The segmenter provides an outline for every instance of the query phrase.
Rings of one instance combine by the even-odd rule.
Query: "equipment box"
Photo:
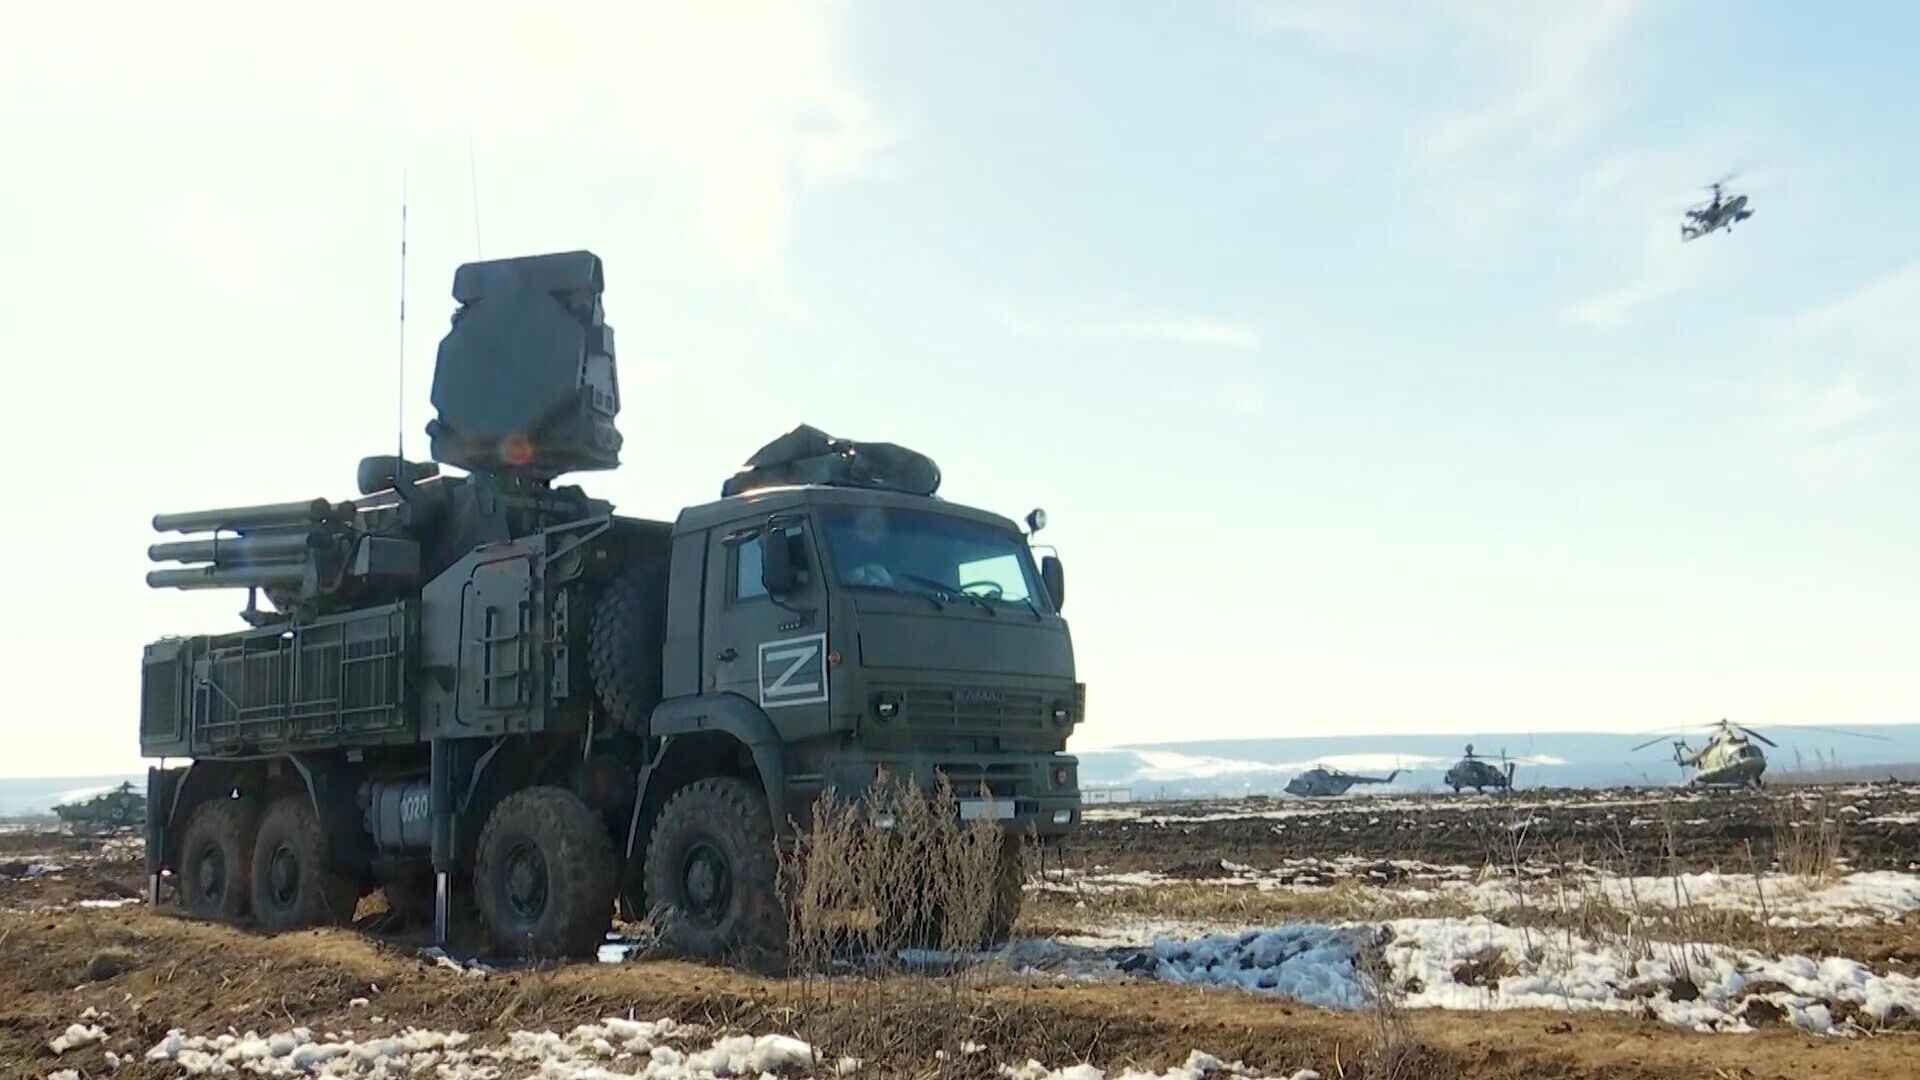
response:
[[[295,627],[274,627],[231,635],[162,641],[148,647],[143,668],[142,752],[146,756],[236,756],[324,747],[411,742],[416,736],[408,693],[415,616],[410,601],[317,618]]]

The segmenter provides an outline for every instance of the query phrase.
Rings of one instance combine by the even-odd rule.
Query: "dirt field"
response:
[[[170,1077],[223,1068],[220,1053],[147,1060],[177,1028],[190,1038],[304,1030],[339,1053],[312,1062],[312,1075],[375,1076],[372,1051],[411,1029],[464,1033],[465,1044],[383,1059],[394,1076],[732,1075],[666,1071],[658,1046],[650,1059],[607,1050],[593,1067],[555,1064],[562,1035],[584,1062],[606,1043],[571,1030],[612,1017],[680,1021],[669,1041],[690,1051],[729,1034],[807,1033],[812,1010],[852,1007],[966,1035],[928,1043],[903,1037],[864,1056],[864,1075],[995,1076],[1006,1066],[1178,1069],[1196,1049],[1264,1075],[1448,1077],[1912,1077],[1920,1040],[1904,995],[1920,970],[1920,916],[1901,906],[1920,893],[1920,789],[1859,787],[1732,798],[1641,793],[1526,793],[1511,800],[1393,798],[1120,806],[1100,812],[1073,846],[1034,875],[1018,942],[956,991],[943,973],[864,992],[819,980],[777,979],[659,959],[527,969],[463,967],[422,956],[420,929],[387,926],[370,897],[355,928],[270,935],[186,921],[143,905],[137,840],[0,831],[0,1077]],[[1343,933],[1367,944],[1324,966],[1370,969],[1404,1007],[1323,1007],[1307,1003],[1346,985],[1322,980],[1315,951]],[[1563,936],[1572,956],[1632,950],[1616,991],[1645,1001],[1578,996],[1588,986],[1550,968]],[[1458,925],[1489,935],[1467,960],[1434,959],[1411,943]],[[1250,961],[1267,943],[1258,929],[1305,925],[1305,953]],[[1660,898],[1623,900],[1613,889],[1640,874]],[[1674,1020],[1717,1000],[1711,1032]],[[1649,976],[1679,948],[1700,966]],[[1745,976],[1725,970],[1736,947],[1759,957]],[[244,1069],[245,1046],[230,1038],[224,1068]],[[1516,932],[1527,946],[1495,947]],[[964,1058],[928,1049],[967,1046]],[[1669,903],[1669,880],[1687,893]]]

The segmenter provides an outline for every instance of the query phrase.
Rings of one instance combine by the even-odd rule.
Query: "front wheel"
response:
[[[787,922],[779,900],[775,843],[767,803],[758,786],[737,778],[723,777],[697,781],[677,791],[663,807],[648,841],[645,868],[646,888],[660,938],[670,949],[692,956],[713,959],[736,957],[758,962],[785,954]]]
[[[536,958],[590,955],[596,950],[611,922],[618,867],[613,844],[598,816],[570,791],[556,787],[537,787],[516,792],[500,802],[490,814],[479,841],[473,876],[477,902],[496,949],[509,955]]]
[[[985,929],[987,946],[1000,946],[1009,941],[1022,906],[1022,891],[1026,877],[1026,858],[1027,846],[1020,834],[1008,833],[1003,836],[995,871],[993,887],[993,903]]]

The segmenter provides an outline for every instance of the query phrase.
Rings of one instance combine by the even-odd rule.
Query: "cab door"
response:
[[[705,645],[711,691],[736,694],[758,704],[787,738],[802,738],[827,731],[831,671],[825,591],[810,529],[802,518],[776,515],[739,522],[732,527],[714,530],[708,561],[710,571]],[[795,572],[795,588],[780,596],[770,595],[762,578],[769,543],[785,544]]]

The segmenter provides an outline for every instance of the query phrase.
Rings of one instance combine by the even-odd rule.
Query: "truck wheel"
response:
[[[177,869],[182,908],[194,918],[233,922],[245,917],[249,906],[256,811],[249,802],[227,798],[208,801],[194,811],[184,832]]]
[[[311,925],[344,925],[352,920],[359,894],[359,882],[332,865],[331,846],[306,794],[285,795],[271,804],[261,819],[252,853],[251,904],[258,925],[267,930],[278,930]]]
[[[649,716],[662,697],[662,654],[665,630],[665,588],[663,568],[653,562],[633,564],[601,591],[594,605],[588,652],[589,674],[596,694],[621,730],[644,733]]]
[[[987,946],[999,946],[1009,941],[1022,906],[1022,890],[1026,877],[1026,854],[1027,846],[1019,834],[1009,833],[1004,835],[995,873],[993,903],[986,927]]]
[[[490,814],[479,840],[473,876],[476,899],[496,949],[506,954],[537,958],[589,955],[595,952],[610,924],[618,869],[613,845],[600,818],[577,797],[563,788],[547,786],[523,790],[506,797]]]
[[[661,941],[678,952],[709,959],[738,957],[754,962],[778,958],[786,952],[786,920],[778,895],[775,843],[766,801],[758,786],[737,778],[725,777],[697,781],[675,792],[661,811],[647,844],[645,882]]]

